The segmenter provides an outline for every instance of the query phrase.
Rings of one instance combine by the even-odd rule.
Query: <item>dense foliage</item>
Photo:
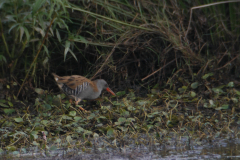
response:
[[[209,70],[213,70],[224,72],[231,72],[238,75],[238,70],[239,30],[238,9],[239,3],[222,3],[218,2],[211,5],[202,6],[198,6],[207,3],[203,1],[103,1],[96,0],[90,1],[77,1],[39,0],[35,1],[29,0],[7,0],[0,3],[1,14],[0,27],[2,35],[0,44],[2,49],[0,55],[1,68],[0,77],[14,79],[21,85],[27,81],[32,83],[36,86],[41,86],[50,72],[58,72],[65,75],[74,74],[88,75],[89,77],[98,71],[98,76],[102,75],[106,78],[112,79],[116,84],[125,83],[125,80],[136,81],[139,83],[141,79],[153,73],[153,77],[147,80],[148,84],[154,84],[159,81],[167,78],[177,71],[180,74],[185,73],[191,76],[194,74],[202,75]],[[24,82],[18,81],[24,78]],[[190,11],[192,6],[196,6]]]
[[[102,136],[110,141],[114,140],[117,148],[121,141],[126,141],[126,135],[133,139],[141,133],[154,133],[153,140],[158,145],[165,141],[170,132],[176,134],[181,140],[181,136],[187,136],[195,139],[199,144],[202,139],[210,140],[225,134],[229,137],[239,137],[239,114],[240,94],[238,90],[239,84],[239,40],[240,26],[239,13],[240,2],[200,0],[196,1],[182,0],[143,0],[139,1],[121,0],[81,0],[77,1],[57,0],[1,0],[0,5],[0,48],[0,104],[1,120],[0,135],[1,147],[0,152],[9,151],[15,151],[19,154],[18,146],[22,148],[19,152],[26,152],[26,147],[32,146],[47,149],[51,146],[54,151],[57,147],[82,148],[93,144],[85,137],[92,137],[96,139]],[[106,99],[89,109],[92,113],[83,113],[77,108],[70,104],[63,94],[58,94],[51,72],[61,75],[79,74],[91,78],[102,78],[106,79],[114,91],[118,90],[117,97]],[[48,139],[41,139],[45,133]],[[136,144],[143,143],[136,138]]]

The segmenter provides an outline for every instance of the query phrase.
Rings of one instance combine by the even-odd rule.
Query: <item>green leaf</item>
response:
[[[98,124],[94,126],[98,128],[103,126],[103,124],[98,122]]]
[[[20,32],[20,37],[19,35],[20,41],[21,42],[22,41],[22,37],[24,33],[24,28],[21,26],[19,26]]]
[[[51,110],[52,109],[51,105],[50,105],[46,103],[46,104],[43,105],[44,109],[47,111]]]
[[[107,131],[107,136],[113,136],[114,133],[114,129],[113,128],[109,128]]]
[[[202,79],[206,79],[210,76],[211,76],[215,75],[212,73],[209,73],[205,74],[203,77],[202,75]]]
[[[49,122],[48,120],[42,120],[41,123],[46,126]]]
[[[69,51],[76,61],[78,61],[76,56],[72,51],[70,48]]]
[[[124,91],[119,91],[121,92],[117,92],[116,95],[118,96],[122,96],[126,94],[126,92]]]
[[[83,37],[79,35],[73,39],[75,40],[73,41],[87,44],[90,42],[84,38],[86,37]]]
[[[99,134],[95,133],[94,132],[93,136],[95,139],[99,138]]]
[[[21,148],[21,153],[22,153],[26,154],[27,152],[26,148]]]
[[[136,108],[132,106],[130,106],[127,108],[129,111],[133,111],[137,109]]]
[[[0,154],[4,153],[4,150],[0,148]]]
[[[188,87],[186,86],[182,86],[182,87],[185,91]]]
[[[234,83],[233,82],[229,82],[227,85],[227,87],[232,87],[230,88],[234,87]]]
[[[130,115],[129,111],[123,110],[121,114],[121,116],[128,117]]]
[[[154,125],[147,125],[148,130],[150,130],[153,126]]]
[[[76,132],[80,133],[85,131],[84,130],[82,127],[81,127],[77,127]]]
[[[221,107],[217,107],[217,108],[214,109],[216,110],[221,110],[222,108]]]
[[[132,122],[135,121],[135,118],[128,118],[127,120],[128,122]]]
[[[203,106],[206,108],[208,108],[208,103],[204,103]]]
[[[182,86],[182,88],[178,88],[178,91],[181,93],[185,92],[187,88],[186,86]]]
[[[228,104],[224,104],[220,107],[222,107],[222,109],[228,109],[229,107],[229,105]]]
[[[60,143],[61,141],[61,139],[59,138],[55,140],[56,143]]]
[[[28,43],[30,39],[30,35],[27,28],[25,27],[23,27],[24,31],[24,32],[25,33]]]
[[[47,69],[47,65],[49,61],[49,59],[47,58],[51,56],[49,55],[49,50],[48,50],[48,47],[46,45],[43,45],[44,50],[47,53],[47,55],[44,61],[43,61],[43,66],[44,66],[44,68],[46,68]],[[48,57],[47,57],[48,56]]]
[[[126,132],[128,131],[128,127],[118,126],[117,128],[121,129],[121,131]]]
[[[23,122],[23,119],[21,118],[14,118],[15,121],[19,123],[19,122]]]
[[[147,100],[138,100],[137,103],[141,106],[145,105],[146,104],[150,102]]]
[[[237,124],[240,125],[240,120],[239,121],[238,119]]]
[[[57,146],[52,146],[51,145],[50,150],[53,151],[57,150]]]
[[[118,120],[118,122],[122,122],[121,123],[126,121],[126,118],[122,117],[121,116]]]
[[[72,138],[69,134],[66,138],[67,141],[70,142],[72,141]]]
[[[8,101],[1,99],[0,98],[0,103],[6,103]]]
[[[61,37],[59,33],[58,29],[56,29],[56,35],[59,42],[61,42]]]
[[[69,115],[75,117],[76,115],[76,111],[71,111],[70,110]]]
[[[6,64],[7,61],[4,55],[0,55],[0,62],[3,62],[1,63],[5,62]]]
[[[147,117],[151,118],[154,117],[154,116],[159,114],[160,112],[157,111],[152,113],[147,114]]]
[[[75,116],[74,119],[76,121],[78,121],[82,119],[82,117]]]
[[[15,109],[4,109],[3,111],[5,112],[3,113],[10,114],[12,113],[15,112]]]
[[[238,99],[234,97],[233,97],[230,99],[234,102],[232,103],[237,103],[238,101]]]
[[[34,140],[32,144],[36,146],[40,146],[38,145],[40,144],[35,141]]]
[[[88,120],[94,119],[96,116],[94,113],[92,113],[88,116]]]
[[[9,108],[9,106],[0,102],[0,106],[7,108]]]
[[[32,13],[34,16],[36,12],[37,14],[37,12],[43,5],[46,1],[47,0],[35,0],[35,2],[32,7]]]
[[[213,100],[209,100],[210,107],[211,106],[215,106],[214,101]]]
[[[13,106],[12,102],[8,101],[8,105],[11,107],[13,107]]]
[[[67,120],[71,120],[72,118],[66,115],[63,115],[62,118]]]
[[[6,147],[8,151],[14,151],[18,149],[14,146],[8,146]]]
[[[0,3],[0,9],[3,9],[4,3],[8,2],[8,0],[1,0]]]
[[[66,41],[65,44],[64,57],[64,62],[66,60],[66,56],[70,48],[70,41]]]
[[[60,95],[60,99],[63,99],[67,96],[63,93],[61,94]],[[59,95],[58,96],[59,98]]]
[[[100,116],[97,118],[102,119],[108,119],[104,116]]]
[[[16,26],[20,24],[18,23],[17,23],[13,25],[12,26],[9,30],[8,32],[10,33],[12,29],[16,27]]]
[[[212,91],[215,93],[220,94],[218,93],[223,93],[223,90],[219,88],[212,88]]]
[[[191,88],[194,89],[196,89],[198,87],[199,83],[197,82],[195,82],[191,84]]]
[[[37,133],[38,135],[38,131],[32,131],[31,134],[35,140],[36,138],[37,140],[38,136]]]
[[[35,30],[42,35],[43,38],[45,36],[45,32],[42,28],[36,27],[34,27]]]
[[[44,90],[40,88],[36,88],[34,89],[36,93],[40,95],[44,93]]]
[[[229,105],[227,104],[225,104],[220,107],[214,109],[216,110],[225,110],[229,108]]]
[[[233,90],[239,97],[240,95],[240,91],[239,91],[235,89]]]
[[[86,135],[90,135],[94,132],[88,130],[84,130],[84,134]]]
[[[191,97],[195,97],[196,95],[196,93],[192,91],[190,93]]]

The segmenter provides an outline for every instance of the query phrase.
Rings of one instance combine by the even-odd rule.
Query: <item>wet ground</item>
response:
[[[216,88],[212,88],[212,96],[208,97],[201,95],[197,98],[195,92],[191,90],[178,92],[167,90],[154,94],[150,94],[147,98],[141,97],[136,97],[133,92],[128,93],[121,98],[106,99],[98,104],[86,106],[91,106],[90,113],[83,113],[66,100],[63,94],[58,95],[44,94],[35,99],[35,103],[30,104],[17,101],[13,103],[9,100],[2,100],[0,103],[4,108],[0,117],[1,121],[1,138],[0,159],[13,159],[20,160],[24,159],[51,160],[71,160],[80,159],[84,160],[97,159],[113,159],[117,160],[138,159],[217,159],[240,159],[239,142],[240,134],[239,130],[240,118],[240,91],[233,88],[232,82],[220,87],[225,87],[225,90],[221,89],[222,95]]]
[[[137,159],[142,160],[158,159],[167,160],[175,160],[189,159],[193,160],[202,159],[228,159],[235,160],[240,159],[240,142],[239,138],[231,139],[215,139],[210,141],[205,140],[199,141],[193,141],[186,137],[183,137],[175,139],[170,139],[161,143],[156,143],[143,135],[141,139],[144,140],[149,140],[149,143],[136,145],[133,139],[129,139],[128,145],[126,141],[122,142],[117,142],[114,140],[111,142],[104,138],[100,138],[96,140],[91,141],[93,145],[88,147],[81,148],[65,149],[58,149],[51,151],[46,152],[38,148],[32,148],[27,151],[23,154],[18,154],[14,155],[14,153],[6,154],[2,155],[2,159],[21,159],[54,160],[73,160],[77,159],[82,160],[99,159],[106,160],[104,159],[119,160]]]

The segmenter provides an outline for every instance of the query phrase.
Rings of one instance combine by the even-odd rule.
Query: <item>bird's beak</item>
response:
[[[115,96],[115,94],[109,87],[105,89],[107,90],[107,91],[111,93],[111,94]]]

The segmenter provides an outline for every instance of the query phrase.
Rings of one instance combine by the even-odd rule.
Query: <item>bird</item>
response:
[[[61,77],[57,75],[54,73],[52,73],[53,76],[58,86],[66,95],[75,100],[75,104],[77,105],[81,100],[86,99],[95,99],[99,97],[103,89],[105,89],[113,95],[115,96],[115,94],[109,87],[107,83],[104,79],[99,79],[92,81],[85,77],[79,75],[63,76]],[[87,111],[81,107],[78,107],[83,111]]]

